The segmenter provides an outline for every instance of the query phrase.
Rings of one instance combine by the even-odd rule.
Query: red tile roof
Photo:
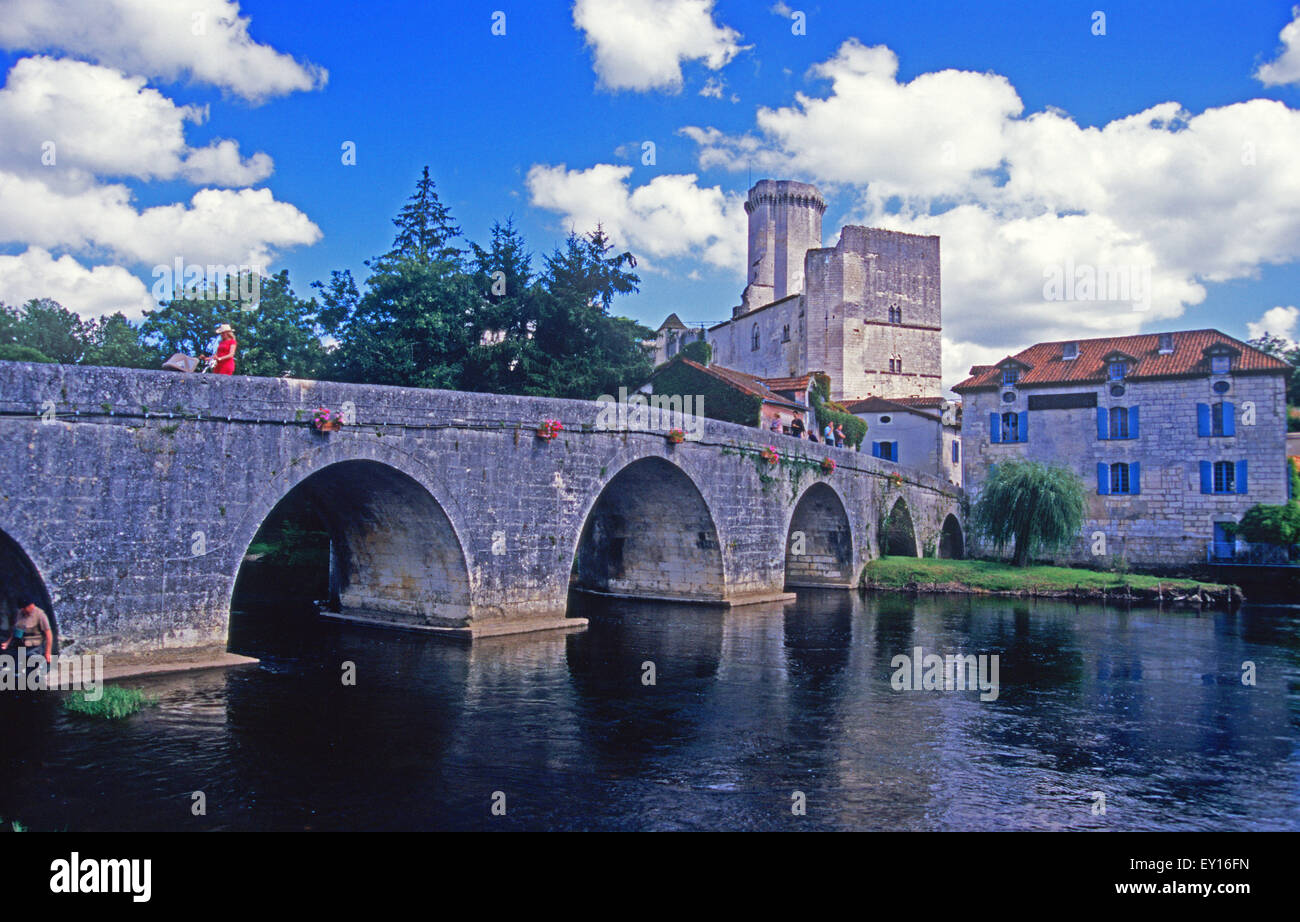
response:
[[[1022,365],[1017,386],[1104,383],[1107,379],[1106,357],[1114,352],[1124,353],[1136,360],[1125,379],[1132,380],[1202,376],[1211,373],[1205,350],[1213,345],[1226,345],[1238,351],[1232,362],[1232,374],[1284,373],[1289,367],[1286,363],[1214,329],[1171,332],[1173,350],[1166,355],[1159,352],[1160,333],[1072,341],[1077,343],[1078,357],[1070,360],[1062,359],[1063,347],[1068,341],[1040,343],[1006,358]],[[1002,381],[1000,364],[972,366],[969,377],[952,388],[957,392],[998,388]]]
[[[805,404],[787,399],[774,391],[760,378],[735,370],[713,364],[705,366],[688,359],[678,357],[677,360],[696,370],[714,377],[743,392],[760,398],[766,402],[794,409],[805,411],[809,408]]]
[[[811,373],[796,377],[766,378],[759,378],[766,386],[775,391],[786,392],[806,393],[812,377]]]

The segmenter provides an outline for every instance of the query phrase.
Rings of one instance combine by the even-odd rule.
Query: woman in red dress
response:
[[[221,337],[215,356],[207,357],[213,359],[215,363],[213,370],[215,374],[233,375],[235,364],[234,354],[237,348],[237,342],[232,328],[227,324],[222,324],[217,328],[217,332]]]

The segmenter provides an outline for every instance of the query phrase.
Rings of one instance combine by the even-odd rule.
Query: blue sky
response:
[[[1300,26],[1293,55],[1282,32],[1294,18],[1290,2],[1104,3],[1105,35],[1097,35],[1096,5],[1064,2],[754,3],[700,0],[430,4],[195,0],[203,33],[160,0],[12,0],[0,36],[7,87],[0,94],[0,245],[0,297],[11,303],[39,289],[90,315],[120,306],[137,313],[155,266],[191,252],[191,261],[258,257],[289,270],[300,293],[338,267],[364,276],[363,260],[387,249],[395,215],[425,163],[468,238],[483,241],[492,222],[512,215],[538,256],[598,217],[641,259],[643,290],[615,308],[655,327],[670,310],[689,322],[724,319],[743,288],[743,195],[751,178],[791,178],[819,183],[829,202],[824,228],[828,246],[843,223],[868,223],[943,235],[946,369],[952,372],[1045,338],[1212,326],[1242,338],[1266,326],[1294,337],[1300,252],[1300,203],[1290,177],[1300,143]],[[1147,266],[1155,278],[1151,311],[1096,304],[1068,311],[1040,297],[1044,267],[1065,260]],[[1182,109],[1158,124],[1115,124],[1166,102]],[[59,143],[60,163],[37,170],[32,153],[44,137]],[[243,23],[257,56],[221,16]],[[356,165],[340,162],[343,142],[356,143]],[[214,154],[227,138],[239,144],[235,159]],[[207,107],[202,119],[176,116],[186,106]],[[655,143],[655,163],[641,163],[645,141]],[[491,31],[497,10],[505,13],[505,35]],[[205,208],[191,200],[201,190],[214,190]],[[122,187],[130,200],[102,204]],[[112,124],[76,134],[102,116]],[[89,23],[74,35],[62,23]],[[807,34],[792,34],[799,13]]]

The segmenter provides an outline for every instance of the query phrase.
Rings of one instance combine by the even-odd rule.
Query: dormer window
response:
[[[1126,376],[1128,372],[1128,363],[1124,361],[1121,360],[1117,361],[1112,361],[1108,363],[1108,380],[1113,381],[1122,381]]]
[[[1212,355],[1210,360],[1212,374],[1228,374],[1231,370],[1231,356],[1226,354],[1221,355]]]
[[[1067,361],[1076,359],[1078,356],[1078,342],[1066,342],[1062,348],[1062,359]]]
[[[1018,382],[1020,369],[1014,366],[1008,366],[1003,368],[1002,373],[1002,382],[1003,386],[1013,386]]]
[[[1158,343],[1158,354],[1172,354],[1174,350],[1173,333],[1160,333]]]

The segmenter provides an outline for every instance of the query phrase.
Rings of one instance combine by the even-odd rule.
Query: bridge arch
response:
[[[583,591],[627,597],[722,603],[726,596],[726,573],[720,538],[713,514],[694,480],[675,464],[655,455],[631,461],[608,480],[585,514],[572,555],[571,587]]]
[[[912,514],[906,502],[900,497],[893,504],[881,524],[879,542],[881,556],[900,556],[919,557],[918,543]]]
[[[949,513],[943,521],[937,551],[939,558],[958,559],[965,558],[965,538],[960,524],[955,514]]]
[[[47,613],[55,639],[54,652],[58,651],[59,629],[51,595],[41,571],[21,544],[5,530],[0,530],[0,607],[0,624],[7,628],[10,624],[20,598],[24,597],[33,602]],[[9,636],[6,628],[4,636]]]
[[[330,596],[342,616],[406,627],[461,628],[468,624],[472,608],[470,572],[462,542],[447,509],[415,468],[394,457],[336,458],[335,452],[325,451],[294,482],[279,484],[253,505],[236,541],[235,580],[245,553],[262,527],[291,496],[301,498],[304,494],[330,534]]]
[[[853,536],[850,521],[844,504],[837,492],[825,482],[816,482],[804,491],[792,511],[786,532],[785,587],[851,587],[853,583]]]

